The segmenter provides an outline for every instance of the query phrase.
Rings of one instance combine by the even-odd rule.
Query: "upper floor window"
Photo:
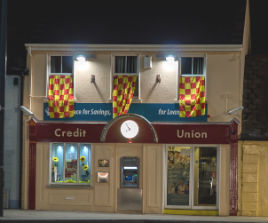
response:
[[[134,98],[138,98],[139,96],[139,56],[133,55],[129,56],[114,56],[113,69],[113,71],[112,86],[114,90],[114,78],[120,76],[136,76],[136,81],[135,88],[133,96]]]
[[[205,75],[205,71],[204,58],[202,57],[182,57],[181,60],[181,75],[190,75],[201,76]]]
[[[113,73],[120,74],[138,74],[138,69],[137,64],[138,66],[137,60],[137,56],[115,56],[115,72]]]
[[[50,59],[50,73],[55,74],[72,74],[73,72],[73,57],[71,56],[51,56]]]

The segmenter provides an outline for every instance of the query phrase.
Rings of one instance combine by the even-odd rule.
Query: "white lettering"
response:
[[[207,138],[207,132],[201,132],[192,130],[187,132],[187,131],[182,130],[184,129],[180,130],[178,128],[177,133],[177,137],[180,138]]]
[[[84,137],[82,138],[86,137],[86,130],[81,129],[77,128],[76,130],[72,131],[70,130],[66,131],[59,128],[57,129],[55,129],[54,133],[56,137]]]

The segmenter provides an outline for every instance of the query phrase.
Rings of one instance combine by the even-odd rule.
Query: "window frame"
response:
[[[111,73],[110,90],[111,88],[110,94],[110,98],[112,101],[113,83],[113,77],[117,75],[138,76],[138,82],[135,84],[138,84],[138,96],[133,96],[133,97],[132,101],[134,102],[138,100],[140,100],[140,58],[141,58],[140,54],[132,53],[118,53],[114,54],[111,54]],[[135,73],[115,73],[115,57],[117,56],[126,56],[124,57],[131,56],[136,56],[137,58],[137,72]]]
[[[177,97],[176,101],[179,101],[179,85],[180,85],[179,81],[181,76],[186,77],[192,77],[199,76],[203,76],[205,80],[205,90],[206,102],[208,98],[207,89],[207,54],[183,54],[177,59],[179,60],[178,67],[178,73],[177,78],[178,78],[177,82],[177,86],[176,93],[177,91],[176,99]],[[182,74],[181,71],[182,70],[181,67],[182,67],[181,58],[186,58],[184,57],[199,58],[201,57],[205,59],[204,60],[203,74]]]
[[[70,54],[47,54],[46,61],[47,61],[46,74],[46,98],[48,98],[48,94],[49,80],[50,75],[60,75],[73,76],[73,89],[74,99],[75,97],[75,92],[74,75],[74,69],[75,65],[74,56]],[[51,57],[53,56],[58,56],[62,57],[64,56],[68,56],[72,57],[72,62],[73,60],[72,67],[72,73],[54,73],[50,72],[51,70]],[[62,69],[62,59],[61,61],[61,71]]]
[[[92,172],[92,166],[93,168],[92,161],[92,143],[84,143],[66,142],[51,142],[49,145],[49,170],[48,183],[51,187],[51,185],[62,186],[92,186],[92,179],[93,181]],[[63,150],[64,148],[63,157],[63,171],[64,175],[63,177],[63,181],[65,181],[65,160],[66,148],[66,144],[76,144],[77,146],[77,179],[78,183],[64,183],[66,182],[60,183],[52,182],[51,178],[52,174],[52,154],[53,144],[63,144]],[[89,170],[90,178],[90,183],[79,183],[79,179],[80,173],[79,171],[80,167],[80,150],[81,144],[84,145],[90,145],[89,149],[90,153],[90,172]]]
[[[164,166],[163,170],[164,188],[163,192],[164,204],[164,208],[167,209],[177,209],[198,210],[219,210],[220,202],[220,190],[221,184],[220,186],[221,178],[220,168],[221,164],[221,147],[220,145],[210,144],[168,144],[164,145]],[[194,205],[194,156],[195,148],[198,148],[196,147],[200,148],[207,147],[216,148],[217,156],[216,154],[217,160],[217,168],[216,166],[217,174],[217,179],[216,192],[217,190],[216,199],[216,205],[214,206],[201,206]],[[167,202],[167,192],[168,186],[167,188],[168,182],[167,184],[168,176],[168,147],[171,146],[186,147],[190,147],[190,163],[189,180],[190,178],[189,185],[189,204],[188,206],[184,205],[168,205]]]

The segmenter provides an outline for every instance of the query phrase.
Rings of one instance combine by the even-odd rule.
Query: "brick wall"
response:
[[[263,140],[268,139],[268,57],[259,55],[250,55],[246,57],[245,70],[244,83],[243,104],[244,108],[242,116],[242,132],[241,139],[252,140]]]

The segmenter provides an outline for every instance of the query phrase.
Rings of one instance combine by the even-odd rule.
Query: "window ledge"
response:
[[[48,187],[46,188],[69,188],[78,189],[89,188],[93,188],[92,185],[88,184],[90,185],[73,184],[72,185],[66,184],[50,184],[46,186]]]

